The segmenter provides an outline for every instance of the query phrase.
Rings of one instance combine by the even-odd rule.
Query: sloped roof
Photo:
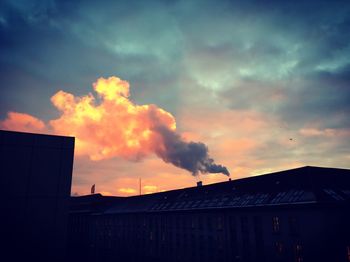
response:
[[[346,202],[350,202],[350,170],[345,169],[313,167],[307,166],[299,168],[263,175],[196,187],[182,189],[146,195],[120,198],[103,210],[98,211],[107,214],[138,212],[158,212],[182,210],[229,208],[235,208],[265,206],[288,205],[315,203],[325,203]]]

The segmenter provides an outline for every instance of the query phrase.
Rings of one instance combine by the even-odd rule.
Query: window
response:
[[[346,248],[347,252],[347,260],[350,262],[350,246],[349,244]]]
[[[298,226],[297,219],[294,217],[289,217],[289,228],[290,234],[296,236],[294,235],[298,235],[299,229],[298,231]]]
[[[198,221],[199,229],[203,229],[204,225],[203,224],[203,219],[200,215],[198,218]]]
[[[241,219],[241,223],[242,241],[243,261],[250,261],[251,250],[250,249],[249,229],[249,224],[248,217],[244,216],[242,216]]]
[[[222,218],[220,215],[217,219],[217,229],[220,230],[223,228]]]
[[[279,192],[271,201],[271,203],[277,204],[275,203],[281,203],[283,198],[284,198],[287,193],[288,192]]]
[[[191,228],[194,229],[196,225],[195,226],[196,222],[194,217],[192,217],[191,222]]]
[[[248,236],[249,232],[248,229],[249,231],[248,222],[248,218],[246,216],[242,216],[241,219],[241,229],[243,236],[244,238],[244,236]]]
[[[264,244],[263,231],[263,227],[262,218],[259,216],[254,216],[253,220],[254,224],[255,241],[257,254],[260,257],[261,261],[264,261]]]
[[[302,249],[302,245],[300,244],[295,244],[294,248],[295,256],[295,262],[303,262]]]
[[[212,230],[212,219],[209,215],[209,217],[207,217],[207,228],[210,230]]]
[[[276,216],[272,218],[273,222],[272,220],[273,224],[273,231],[274,233],[278,233],[280,230],[280,222],[279,217]]]
[[[333,190],[329,189],[324,189],[324,193],[325,192],[329,195],[334,199],[340,201],[345,199],[342,197]]]
[[[235,217],[230,217],[229,221],[229,225],[230,235],[231,241],[234,240],[238,239],[237,238],[237,234],[236,221]]]
[[[254,204],[257,205],[259,205],[263,203],[267,200],[269,195],[267,194],[258,194],[257,196]]]
[[[284,249],[283,244],[282,242],[276,242],[275,245],[276,250],[277,254],[281,255],[282,254]]]

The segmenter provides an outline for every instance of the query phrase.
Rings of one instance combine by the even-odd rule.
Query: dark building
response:
[[[103,212],[114,204],[125,198],[121,197],[117,197],[103,196],[99,194],[92,195],[89,195],[71,198],[70,211],[68,227],[68,233],[69,261],[97,261],[95,253],[95,244],[92,240],[96,230],[94,219],[96,213],[101,213]]]
[[[79,258],[83,261],[256,261],[263,262],[284,261],[288,262],[329,261],[350,262],[350,218],[349,214],[350,192],[350,170],[342,169],[311,167],[303,167],[275,173],[214,184],[147,195],[121,198],[111,197],[104,197],[99,194],[72,198],[69,222],[70,246],[70,256],[75,259]]]
[[[6,261],[64,261],[66,252],[68,206],[70,194],[74,149],[74,138],[57,136],[32,134],[0,130],[0,148],[1,188],[0,192],[2,201],[0,221],[1,225],[1,260]]]

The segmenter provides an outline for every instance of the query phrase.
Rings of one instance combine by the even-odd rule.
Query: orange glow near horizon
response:
[[[177,117],[182,129],[181,135],[176,132],[176,123],[174,117],[169,113],[153,104],[147,105],[137,105],[129,99],[130,92],[129,83],[116,77],[100,78],[93,84],[94,92],[79,97],[61,90],[51,97],[51,101],[60,113],[59,118],[46,122],[26,113],[9,112],[6,119],[0,122],[0,129],[71,136],[76,137],[74,173],[71,195],[80,195],[89,194],[92,183],[97,185],[97,192],[108,195],[130,196],[139,194],[139,188],[138,179],[142,177],[142,193],[144,194],[194,186],[197,180],[202,180],[204,185],[218,182],[227,181],[227,177],[220,174],[207,174],[194,177],[188,174],[188,170],[178,168],[165,161],[161,161],[155,151],[166,151],[163,138],[157,130],[158,125],[164,127],[180,137],[185,141],[204,141],[211,147],[211,152],[232,171],[233,178],[240,178],[245,176],[261,174],[271,167],[261,157],[254,157],[254,152],[263,149],[271,134],[270,127],[280,125],[272,118],[259,112],[249,111],[236,111],[218,110],[214,112],[208,108],[197,108],[189,111],[184,108],[178,112]],[[300,131],[303,136],[333,136],[333,130],[321,131],[308,128]],[[288,138],[275,136],[275,141],[285,148],[292,149],[297,143],[291,144]],[[279,163],[279,166],[294,167],[304,165],[296,158],[287,162]],[[122,159],[131,160],[143,160],[142,164],[133,164]]]

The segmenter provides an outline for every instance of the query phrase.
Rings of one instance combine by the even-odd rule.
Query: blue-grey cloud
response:
[[[307,1],[303,2],[271,1],[113,1],[6,1],[0,2],[0,118],[4,118],[8,110],[26,112],[44,119],[50,119],[56,113],[50,106],[49,98],[60,89],[79,95],[86,94],[90,89],[91,84],[97,77],[115,75],[129,81],[134,88],[131,95],[137,103],[154,103],[176,115],[178,111],[201,107],[210,108],[214,113],[219,106],[221,111],[257,111],[274,119],[282,125],[281,132],[288,132],[303,141],[303,147],[289,152],[283,151],[283,145],[273,139],[266,141],[266,148],[255,152],[257,157],[291,159],[295,156],[306,156],[318,152],[315,160],[332,152],[337,154],[337,159],[347,159],[349,145],[342,136],[327,137],[327,143],[322,143],[322,136],[306,137],[299,133],[301,129],[312,127],[322,130],[348,130],[350,126],[349,116],[350,84],[350,1]]]

